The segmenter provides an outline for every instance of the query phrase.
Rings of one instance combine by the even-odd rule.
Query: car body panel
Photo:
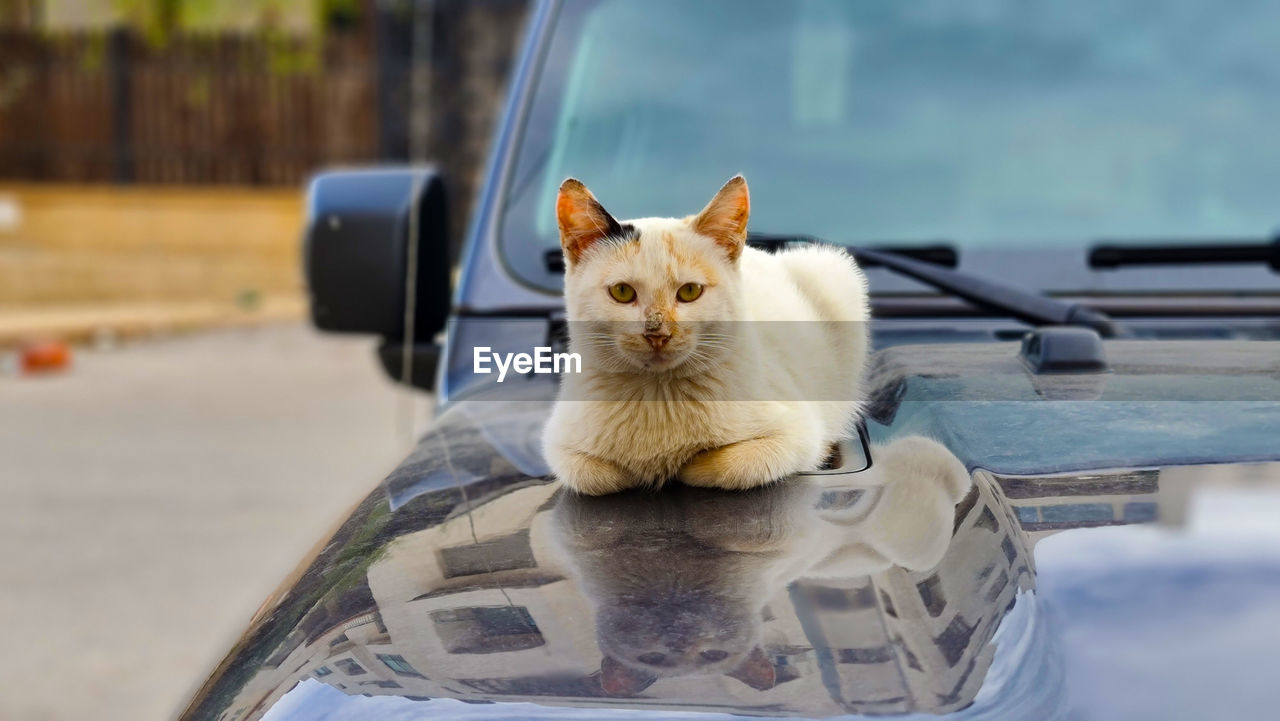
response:
[[[956,526],[944,559],[925,572],[894,568],[815,581],[784,577],[758,592],[771,598],[765,636],[785,681],[763,691],[723,675],[664,678],[632,696],[612,696],[602,689],[594,590],[554,539],[565,508],[585,501],[566,496],[545,474],[537,443],[556,385],[542,376],[511,387],[494,382],[444,411],[411,456],[367,497],[287,587],[275,594],[193,703],[183,719],[260,718],[277,703],[275,718],[306,719],[322,707],[350,708],[372,718],[397,696],[394,719],[466,712],[465,718],[537,717],[546,712],[510,703],[583,707],[602,719],[616,712],[691,710],[814,718],[848,714],[922,712],[1026,718],[1052,718],[1082,700],[1062,679],[1072,665],[1037,593],[1040,539],[1146,524],[1176,535],[1197,495],[1235,488],[1246,478],[1268,504],[1280,493],[1275,343],[1172,342],[1157,372],[1136,342],[1110,341],[1110,373],[1051,378],[1038,389],[1010,343],[896,346],[875,354],[868,417],[873,472],[892,444],[932,435],[973,474],[974,491],[956,510]],[[756,494],[768,503],[729,493],[689,499],[690,490],[673,489],[601,505],[592,526],[626,529],[648,518],[646,545],[674,544],[688,528],[690,508],[699,508],[693,522],[728,528],[751,521],[785,528],[776,511],[816,487],[829,496],[883,493],[868,473],[793,479]],[[966,591],[964,621],[949,631],[953,616],[886,616],[885,600],[903,607],[933,578],[982,574]],[[907,668],[925,638],[939,639],[965,632],[964,649],[943,650],[965,671],[963,684],[950,664],[880,685],[866,681],[871,669]],[[1280,573],[1280,559],[1263,552],[1264,558],[1215,556],[1227,575],[1261,563],[1267,574]],[[828,635],[882,627],[891,620],[901,643],[853,638],[836,643]],[[1062,562],[1108,573],[1108,556],[1065,554]],[[1280,583],[1266,585],[1251,602],[1280,613]],[[870,616],[838,622],[853,597]],[[1158,670],[1165,661],[1138,648],[1122,647]],[[992,567],[1005,569],[999,593],[987,587]],[[840,527],[851,533],[867,524],[863,515]],[[449,699],[498,704],[461,707]],[[1056,599],[1057,613],[1077,613]]]

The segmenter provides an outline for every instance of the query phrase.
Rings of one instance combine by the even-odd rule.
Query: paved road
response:
[[[82,354],[71,373],[49,378],[0,378],[0,617],[5,621],[0,657],[0,720],[167,719],[226,649],[256,607],[314,542],[403,456],[406,440],[396,423],[405,395],[380,376],[369,340],[322,337],[302,327],[287,325],[146,342],[113,351]],[[423,396],[410,400],[422,420],[428,406]]]

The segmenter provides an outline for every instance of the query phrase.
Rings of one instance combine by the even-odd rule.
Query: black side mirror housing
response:
[[[356,169],[327,172],[315,176],[309,184],[304,242],[304,260],[312,323],[322,331],[379,335],[384,339],[381,358],[393,347],[402,349],[406,340],[406,315],[411,248],[415,250],[413,346],[428,350],[447,321],[451,298],[447,199],[443,179],[433,167]],[[416,377],[413,384],[428,388],[432,378]],[[419,358],[413,364],[416,376],[427,370]],[[388,372],[398,377],[383,357]]]

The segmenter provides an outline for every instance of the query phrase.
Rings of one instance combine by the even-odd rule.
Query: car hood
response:
[[[1272,707],[1264,670],[1280,637],[1280,462],[1280,343],[1115,341],[1107,344],[1109,371],[1093,374],[1038,376],[1019,360],[1013,343],[899,346],[876,352],[868,377],[866,423],[871,469],[861,472],[802,475],[754,492],[729,493],[680,487],[592,499],[565,494],[550,478],[537,449],[556,386],[539,376],[486,385],[444,411],[410,457],[375,489],[267,602],[182,715],[182,719],[497,718],[707,718],[706,714],[816,718],[913,713],[979,718],[1264,716]]]

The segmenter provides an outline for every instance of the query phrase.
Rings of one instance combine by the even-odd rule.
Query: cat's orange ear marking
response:
[[[583,253],[595,243],[607,237],[620,237],[625,235],[624,229],[605,209],[585,185],[576,179],[569,178],[562,183],[557,196],[556,211],[561,240],[567,263],[570,267],[580,259]]]
[[[739,667],[725,675],[736,679],[757,690],[763,691],[772,688],[776,685],[776,669],[770,660],[761,648],[757,645]]]
[[[656,676],[628,667],[607,654],[602,660],[600,676],[601,687],[608,695],[618,697],[626,697],[633,696],[645,690],[657,680]]]
[[[749,190],[745,178],[741,175],[736,175],[727,182],[705,208],[693,219],[692,226],[695,231],[713,239],[728,255],[730,261],[736,261],[741,253],[746,241],[746,233],[750,210]]]

